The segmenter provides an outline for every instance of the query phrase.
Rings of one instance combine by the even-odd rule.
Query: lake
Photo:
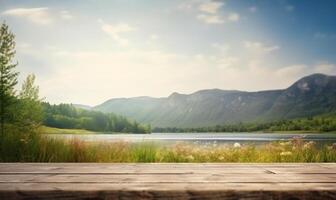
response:
[[[118,141],[139,142],[147,141],[151,142],[153,141],[163,143],[190,142],[203,144],[205,143],[232,144],[237,143],[244,144],[248,143],[257,144],[261,144],[270,142],[275,141],[283,141],[290,140],[294,138],[301,138],[306,141],[313,141],[319,144],[329,144],[336,143],[336,134],[331,134],[325,133],[321,134],[313,133],[299,133],[301,134],[293,133],[153,133],[151,134],[102,134],[86,135],[58,134],[60,135],[53,134],[48,136],[55,138],[61,138],[68,139],[77,138],[81,139],[85,141],[91,141],[114,142]]]

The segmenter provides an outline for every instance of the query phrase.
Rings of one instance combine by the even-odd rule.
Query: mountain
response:
[[[154,127],[194,127],[211,126],[225,123],[256,122],[312,116],[324,113],[332,112],[336,112],[336,76],[329,76],[321,74],[313,74],[297,81],[287,89],[255,92],[250,92],[231,90],[225,90],[215,89],[203,90],[190,94],[184,94],[174,93],[165,98],[140,97],[111,99],[100,105],[94,107],[93,109],[105,112],[113,112],[136,120],[142,123],[149,123]]]

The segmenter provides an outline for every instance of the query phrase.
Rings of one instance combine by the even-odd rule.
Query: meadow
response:
[[[38,133],[23,134],[13,132],[9,134],[5,134],[0,146],[0,162],[112,162],[110,163],[129,162],[187,162],[217,162],[250,162],[261,163],[284,162],[336,162],[336,144],[328,145],[318,145],[311,141],[304,141],[300,138],[296,138],[289,141],[273,142],[259,146],[249,145],[237,145],[225,146],[214,143],[206,144],[198,144],[179,142],[169,145],[163,145],[153,142],[142,142],[134,143],[122,141],[110,142],[88,142],[78,139],[58,139],[47,137]]]

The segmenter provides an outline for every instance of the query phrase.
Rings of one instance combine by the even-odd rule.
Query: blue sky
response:
[[[42,1],[16,0],[8,1],[0,0],[0,19],[6,21],[16,35],[18,68],[21,73],[20,79],[31,73],[36,74],[42,97],[53,103],[79,103],[93,105],[100,103],[110,98],[140,96],[168,96],[171,92],[188,93],[207,88],[233,89],[253,91],[288,87],[294,81],[303,76],[314,73],[336,74],[336,13],[336,2],[331,0],[316,1],[312,0],[299,1],[289,0],[225,0],[221,1],[209,0],[172,0],[168,1],[154,0],[120,0]]]

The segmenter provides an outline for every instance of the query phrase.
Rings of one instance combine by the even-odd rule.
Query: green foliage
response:
[[[135,121],[131,121],[124,117],[116,115],[112,113],[107,114],[97,111],[93,111],[81,109],[75,107],[70,104],[51,105],[48,103],[43,103],[45,113],[44,120],[44,125],[51,127],[71,129],[84,129],[92,131],[103,132],[113,132],[136,133],[150,133],[150,126],[146,125],[146,126],[141,125]]]
[[[154,128],[152,132],[164,132],[168,133],[183,132],[246,132],[267,131],[271,132],[278,131],[300,131],[323,132],[336,131],[336,114],[327,114],[313,117],[288,120],[282,120],[270,122],[260,123],[249,123],[227,124],[214,126],[210,127],[188,128],[178,128],[174,127],[160,128]]]
[[[37,141],[39,138],[36,131],[41,121],[42,114],[41,105],[38,96],[38,87],[34,86],[35,75],[29,75],[23,85],[19,96],[16,96],[15,88],[17,81],[18,72],[14,71],[17,64],[12,62],[15,55],[15,47],[14,34],[10,32],[8,27],[5,23],[0,26],[0,119],[1,129],[0,154],[10,159],[30,159],[22,156],[34,154],[36,153],[32,152],[27,153],[36,149]],[[32,145],[28,148],[26,144]]]
[[[50,127],[42,126],[41,125],[40,129],[39,129],[42,134],[66,134],[79,135],[96,134],[99,132],[95,132],[82,129],[63,129]]]
[[[21,91],[20,91],[17,102],[16,107],[17,113],[16,111],[15,118],[17,127],[21,128],[23,132],[31,130],[34,130],[40,126],[43,119],[43,112],[42,108],[41,101],[39,98],[39,87],[34,85],[35,79],[35,75],[28,75],[25,81],[23,82]]]
[[[231,146],[224,146],[220,145],[216,146],[204,144],[177,143],[169,146],[159,145],[155,143],[148,143],[108,142],[85,142],[77,138],[67,140],[44,137],[34,134],[26,138],[23,134],[12,132],[6,135],[5,140],[0,149],[0,162],[118,162],[202,162],[258,162],[262,163],[269,162],[336,162],[336,145],[318,145],[313,142],[308,142],[298,139],[294,139],[291,141],[270,143],[256,147],[252,145],[243,145],[239,148]]]
[[[0,28],[0,127],[1,135],[5,134],[4,133],[5,123],[9,123],[13,118],[12,114],[13,112],[11,107],[15,101],[15,92],[14,87],[17,83],[18,72],[15,72],[15,68],[17,64],[13,63],[12,61],[15,55],[15,43],[14,38],[15,38],[14,34],[10,32],[8,25],[3,23]]]

